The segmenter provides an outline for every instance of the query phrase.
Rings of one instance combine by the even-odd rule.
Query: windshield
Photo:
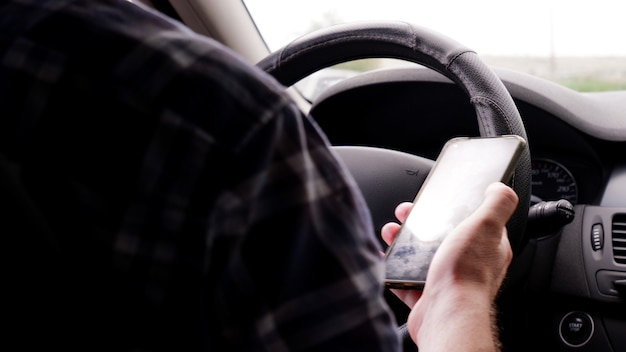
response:
[[[626,47],[623,37],[626,32],[626,1],[612,0],[581,1],[577,0],[532,0],[522,1],[480,0],[419,1],[415,0],[386,0],[381,2],[353,0],[243,0],[271,51],[275,50],[301,35],[328,25],[360,20],[401,20],[424,26],[450,37],[477,52],[489,65],[517,70],[551,80],[579,91],[626,90]],[[343,65],[342,77],[367,69],[381,67],[388,60],[379,60],[374,63]]]

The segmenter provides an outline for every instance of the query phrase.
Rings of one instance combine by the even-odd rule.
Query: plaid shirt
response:
[[[122,0],[17,0],[0,2],[0,152],[21,166],[23,180],[49,222],[66,259],[74,265],[75,278],[93,294],[99,320],[113,319],[108,328],[100,323],[98,332],[141,349],[204,349],[289,351],[293,350],[390,351],[400,349],[394,321],[382,295],[383,262],[364,201],[313,121],[300,113],[279,84],[220,45],[151,10]]]

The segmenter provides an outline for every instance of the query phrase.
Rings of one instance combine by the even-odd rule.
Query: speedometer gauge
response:
[[[550,201],[564,199],[575,205],[578,199],[578,188],[575,180],[570,171],[560,163],[549,159],[533,159],[532,164],[532,191],[531,204],[541,201]]]

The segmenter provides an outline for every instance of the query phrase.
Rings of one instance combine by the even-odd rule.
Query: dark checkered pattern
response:
[[[212,40],[199,36],[180,24],[139,5],[120,0],[17,0],[0,2],[0,151],[22,167],[22,178],[45,215],[65,256],[73,265],[82,295],[93,295],[94,314],[88,316],[102,323],[85,321],[107,337],[84,349],[113,341],[124,342],[138,350],[217,350],[291,351],[296,350],[345,351],[398,351],[399,343],[392,316],[382,296],[383,264],[364,201],[313,121],[300,113],[277,82]]]

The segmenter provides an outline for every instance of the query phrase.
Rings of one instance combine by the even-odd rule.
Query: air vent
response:
[[[626,214],[617,214],[613,216],[612,229],[612,238],[613,254],[615,262],[622,264],[626,264]]]

